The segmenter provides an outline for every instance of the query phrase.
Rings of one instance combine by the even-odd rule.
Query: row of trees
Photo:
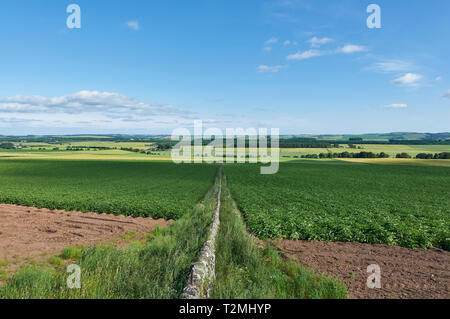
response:
[[[146,150],[131,148],[121,147],[120,150],[132,152],[143,154],[150,155],[160,155],[160,153],[154,152],[151,151],[153,150]]]
[[[339,144],[332,144],[323,142],[321,143],[290,143],[282,141],[280,141],[279,146],[281,148],[328,148],[339,147]]]
[[[450,159],[450,152],[445,152],[441,153],[434,153],[436,154],[428,153],[421,153],[416,155],[416,158],[419,159]]]
[[[89,151],[93,149],[94,150],[108,150],[113,149],[109,147],[97,146],[69,146],[65,149],[68,151],[82,151],[86,150]]]
[[[317,158],[389,158],[388,154],[383,152],[379,153],[367,152],[361,151],[363,152],[355,153],[346,152],[338,153],[320,153]]]
[[[171,150],[175,144],[172,142],[159,142],[157,143],[156,144],[156,150],[161,151]]]
[[[294,156],[294,158],[311,158],[315,159],[320,158],[320,159],[331,158],[390,158],[389,154],[383,152],[377,153],[369,152],[349,153],[351,152],[334,153],[328,152],[330,153],[310,154],[298,156]],[[438,153],[434,154],[428,153],[423,153],[417,154],[415,158],[420,159],[450,159],[450,152],[444,152],[442,153]],[[412,156],[407,153],[403,152],[403,153],[396,154],[395,158],[412,158]]]
[[[298,156],[294,156],[294,158],[303,158],[316,159],[321,158],[319,159],[334,158],[389,158],[389,155],[383,152],[377,154],[372,152],[364,152],[354,153],[346,152],[338,153],[334,153],[328,152],[330,153],[310,154],[309,154]]]
[[[14,149],[15,147],[13,143],[5,142],[4,143],[0,143],[0,149]]]

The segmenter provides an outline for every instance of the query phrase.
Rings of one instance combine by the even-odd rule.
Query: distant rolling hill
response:
[[[435,141],[442,140],[446,140],[450,139],[450,132],[438,133],[426,133],[404,132],[395,132],[393,133],[382,133],[346,135],[295,135],[295,137],[299,137],[314,138],[321,140],[348,140],[352,139],[361,138],[368,141],[377,141],[400,140],[431,140]]]

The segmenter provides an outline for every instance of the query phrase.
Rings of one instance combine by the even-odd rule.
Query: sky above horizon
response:
[[[95,0],[50,1],[41,0],[2,0],[0,4],[0,135],[65,134],[169,134],[177,127],[191,128],[195,120],[203,120],[205,127],[232,128],[279,128],[281,134],[353,134],[391,132],[450,132],[450,2],[445,0],[418,1],[304,0],[234,0],[162,1],[117,0],[113,1]],[[66,24],[67,16],[66,8],[73,2],[81,7],[81,29],[69,29]],[[367,16],[366,8],[373,2],[381,7],[381,29],[369,29],[366,24]]]

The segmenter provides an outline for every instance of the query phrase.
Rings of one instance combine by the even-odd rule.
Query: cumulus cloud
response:
[[[267,46],[262,49],[266,52],[271,52],[272,51],[272,47]]]
[[[366,50],[366,48],[365,46],[349,44],[343,47],[338,49],[337,52],[347,54],[349,54],[364,51]]]
[[[136,31],[140,29],[140,26],[138,21],[137,20],[133,20],[131,21],[127,21],[126,24],[128,27],[129,28]]]
[[[63,96],[55,97],[31,96],[17,96],[0,99],[0,112],[7,113],[60,113],[69,114],[92,113],[101,113],[110,117],[114,117],[132,114],[149,116],[154,115],[159,115],[174,114],[182,112],[176,109],[172,105],[166,104],[154,104],[141,102],[122,94],[109,92],[89,91],[86,90]]]
[[[418,87],[425,83],[421,82],[424,78],[423,74],[413,73],[415,69],[416,70],[420,68],[412,63],[407,61],[397,60],[384,60],[384,61],[376,63],[368,67],[367,70],[381,73],[390,74],[394,74],[395,78],[389,82],[393,84],[406,87]],[[434,82],[440,81],[442,78],[439,76],[433,79],[435,80],[429,82],[430,84]]]
[[[317,57],[323,55],[323,53],[317,50],[308,50],[303,52],[299,52],[287,56],[287,60],[301,60],[308,59],[313,57]]]
[[[407,86],[417,86],[419,81],[422,80],[423,76],[419,74],[409,73],[406,74],[398,78],[391,81],[394,84],[402,85]]]
[[[310,45],[313,47],[320,47],[318,46],[323,45],[332,41],[334,41],[330,38],[326,38],[328,37],[320,38],[314,37],[311,39],[307,41],[312,44]]]
[[[408,106],[407,104],[403,103],[395,103],[393,104],[392,104],[384,106],[385,108],[396,109],[407,108]]]
[[[273,66],[263,65],[261,65],[257,67],[257,71],[260,73],[275,73],[279,72],[279,70],[284,66],[279,65]]]

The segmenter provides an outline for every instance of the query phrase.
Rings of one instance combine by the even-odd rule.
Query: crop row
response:
[[[165,218],[177,219],[195,206],[211,185],[216,168],[212,165],[177,165],[167,162],[103,161],[41,160],[16,160],[9,159],[0,161],[0,202],[4,203],[55,209],[73,210],[111,213],[146,217]]]
[[[380,243],[414,248],[419,247],[439,247],[450,250],[450,169],[445,167],[408,166],[392,165],[374,165],[332,162],[303,162],[299,163],[282,163],[279,172],[274,175],[260,175],[257,165],[230,165],[225,168],[231,191],[245,217],[248,227],[260,238],[285,238],[305,240],[342,241],[350,241],[366,243]]]

